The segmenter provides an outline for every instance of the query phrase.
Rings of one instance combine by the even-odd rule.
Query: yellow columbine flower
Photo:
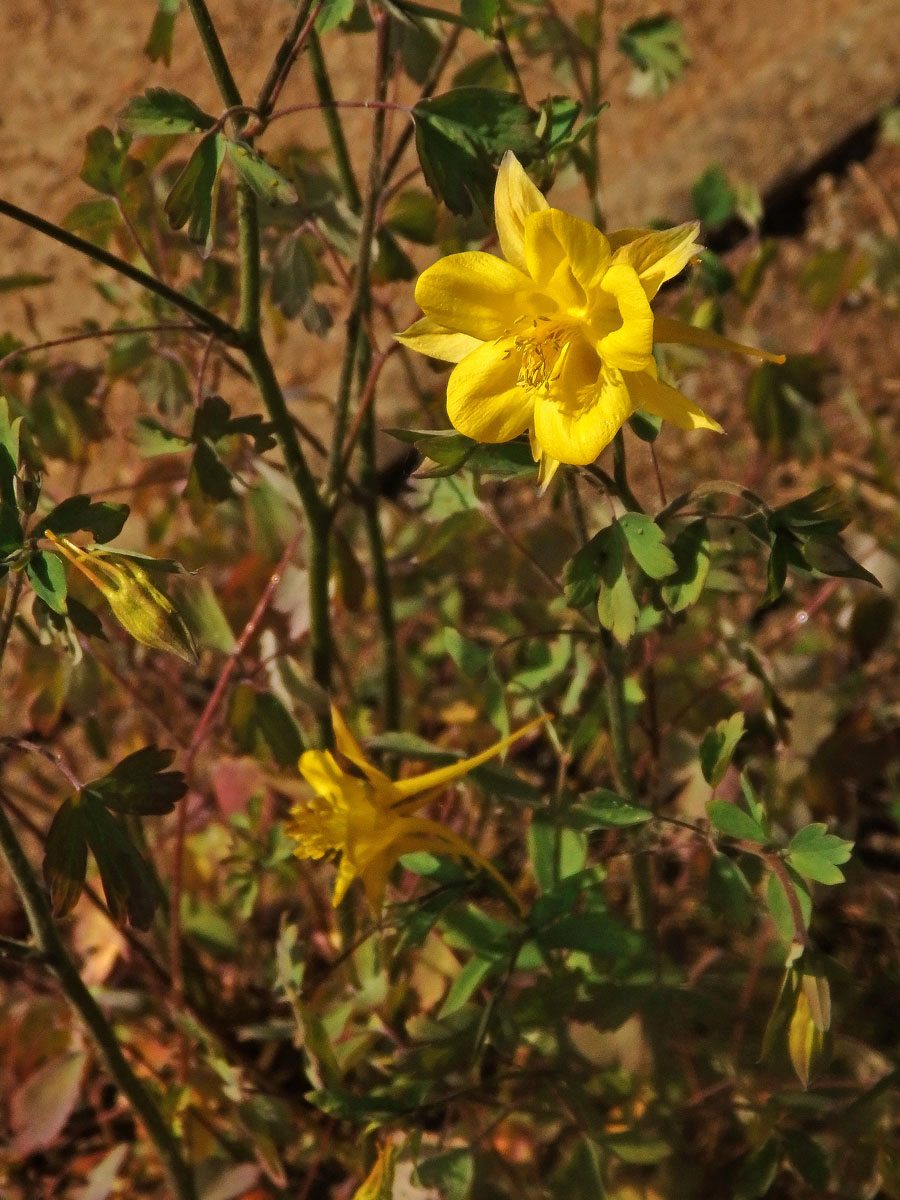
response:
[[[409,779],[393,781],[369,762],[336,709],[331,708],[337,748],[366,778],[360,778],[343,772],[329,751],[310,750],[301,756],[299,769],[316,794],[308,803],[293,807],[286,833],[297,842],[296,856],[316,860],[334,852],[341,856],[332,903],[337,907],[354,878],[361,877],[372,910],[377,914],[382,907],[388,874],[400,857],[415,850],[465,857],[491,874],[518,906],[518,901],[505,880],[472,845],[439,822],[410,815],[452,783],[497,754],[548,718],[539,718],[475,756]]]
[[[527,430],[545,483],[561,462],[580,466],[592,462],[636,409],[646,411],[687,430],[703,428],[721,432],[720,426],[680,392],[658,380],[652,344],[674,342],[725,349],[778,362],[784,359],[676,320],[654,316],[650,304],[663,282],[676,276],[698,252],[699,223],[693,222],[661,232],[627,229],[607,237],[585,221],[551,207],[509,150],[503,158],[495,190],[495,219],[504,260],[480,251],[450,255],[427,268],[418,279],[415,298],[426,315],[397,337],[405,346],[456,364],[446,387],[449,420],[462,434],[482,442],[506,442]]]

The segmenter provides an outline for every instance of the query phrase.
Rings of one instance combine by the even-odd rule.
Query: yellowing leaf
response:
[[[798,1078],[805,1089],[808,1085],[811,1074],[823,1058],[825,1033],[817,1026],[805,988],[801,990],[798,994],[788,1033],[788,1047],[791,1061]]]
[[[396,1161],[401,1147],[391,1143],[386,1143],[381,1150],[375,1164],[364,1182],[353,1194],[352,1200],[392,1200]]]

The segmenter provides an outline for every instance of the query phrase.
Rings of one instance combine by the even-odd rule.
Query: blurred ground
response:
[[[896,0],[766,0],[751,6],[736,0],[675,0],[664,7],[684,25],[693,65],[661,100],[635,100],[626,94],[631,67],[615,49],[616,37],[632,21],[658,10],[636,0],[609,0],[605,9],[604,93],[612,103],[602,122],[605,200],[611,227],[689,215],[689,185],[711,161],[719,161],[766,192],[806,167],[900,94],[900,3]],[[109,124],[130,95],[154,84],[182,89],[211,112],[219,107],[214,84],[186,15],[180,18],[172,67],[149,63],[142,52],[156,6],[152,0],[133,5],[46,0],[32,5],[0,5],[0,44],[10,65],[0,120],[0,195],[57,221],[89,191],[77,178],[87,132],[99,123]],[[63,286],[40,293],[41,330],[45,335],[95,303],[83,285],[90,273],[73,255],[6,220],[0,222],[3,274],[19,270],[55,273]],[[210,6],[240,87],[248,97],[256,92],[291,12],[284,0],[220,0]],[[363,98],[370,88],[366,40],[331,36],[326,43],[338,98]],[[537,67],[525,81],[534,100],[568,85]],[[347,127],[354,147],[365,153],[369,114],[347,113]],[[285,104],[308,99],[308,75],[300,65],[283,97]],[[454,69],[483,52],[485,45],[471,33],[461,40]],[[307,114],[279,125],[277,137],[309,136],[311,117]],[[4,323],[21,324],[21,299],[8,300]],[[558,189],[560,203],[577,211],[585,201]],[[584,3],[562,0],[558,8],[569,17],[584,9]]]

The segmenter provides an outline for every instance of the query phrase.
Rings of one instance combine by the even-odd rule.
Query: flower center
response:
[[[571,337],[571,331],[568,327],[545,316],[520,317],[515,325],[522,330],[516,334],[514,344],[522,356],[517,385],[526,389],[549,393],[551,384],[558,378],[557,365]]]

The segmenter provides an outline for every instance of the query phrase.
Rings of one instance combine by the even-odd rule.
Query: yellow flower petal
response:
[[[601,290],[614,301],[616,314],[620,323],[611,331],[600,336],[595,347],[607,367],[624,371],[639,371],[644,369],[652,356],[652,346],[654,338],[654,319],[647,296],[634,268],[623,264],[613,264],[604,274]],[[593,327],[599,332],[603,328],[596,320]]]
[[[346,777],[329,751],[310,750],[303,753],[299,761],[299,768],[302,775],[318,795],[330,797],[341,795]]]
[[[357,742],[336,706],[331,705],[331,713],[337,749],[350,761],[361,770],[375,788],[377,796],[380,789],[390,790],[393,785],[389,777],[367,761],[361,748]]]
[[[601,285],[611,258],[609,243],[603,234],[592,225],[560,210],[550,208],[530,216],[525,221],[525,254],[529,273],[538,285],[556,299],[562,308],[583,310],[590,301],[591,293]]]
[[[419,278],[415,293],[416,300],[426,316],[445,329],[467,334],[482,341],[498,338],[510,331],[523,310],[523,303],[534,287],[526,275],[497,257],[477,250],[451,255],[440,260],[425,270]]]
[[[631,266],[636,271],[649,300],[655,296],[663,282],[675,277],[702,248],[697,241],[700,227],[698,222],[691,222],[663,231],[625,230],[610,236],[610,242],[615,248],[612,262]]]
[[[734,341],[710,330],[700,328],[675,319],[660,317],[656,317],[654,329],[654,341],[658,343],[676,343],[699,346],[703,348],[725,350],[779,364],[785,362],[785,355],[773,353]]]
[[[495,341],[486,342],[457,364],[449,378],[447,388],[447,410],[451,424],[461,433],[476,440],[491,443],[508,441],[522,433],[530,425],[534,393],[518,383],[522,357],[512,336]]]
[[[472,757],[406,780],[398,780],[393,785],[402,802],[393,806],[392,811],[400,813],[412,810],[425,802],[421,794],[444,786],[464,776],[483,763],[498,755],[505,749],[527,733],[550,719],[547,715],[542,715],[480,753]],[[417,798],[415,804],[410,804],[410,799]]]
[[[441,855],[450,855],[466,858],[491,875],[521,912],[522,906],[509,884],[490,862],[470,843],[439,822],[421,818],[404,818],[402,835],[392,844],[391,851],[394,863],[405,854],[417,851],[426,851]]]
[[[635,409],[621,373],[605,369],[594,384],[593,395],[589,398],[582,395],[577,405],[567,405],[563,399],[541,396],[535,402],[535,435],[544,453],[551,458],[573,465],[586,465],[592,462],[609,443]]]
[[[676,389],[658,380],[649,372],[625,374],[624,378],[635,407],[660,417],[685,430],[707,429],[719,433],[723,432],[722,426]]]
[[[339,866],[332,899],[333,907],[338,907],[354,879],[358,877],[358,870],[346,852],[343,852]]]
[[[458,362],[481,344],[480,340],[468,334],[455,332],[442,327],[426,316],[415,322],[404,331],[394,335],[397,341],[415,351],[448,362]]]
[[[548,202],[530,179],[513,153],[508,150],[504,155],[497,178],[494,195],[495,221],[501,248],[506,260],[521,271],[526,271],[525,242],[524,230],[526,216],[549,208]]]

